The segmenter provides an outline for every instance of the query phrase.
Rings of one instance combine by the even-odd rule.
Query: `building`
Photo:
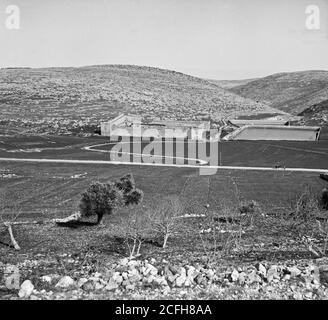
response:
[[[136,116],[132,115],[126,115],[122,114],[109,121],[101,123],[101,135],[104,136],[121,136],[132,135],[132,129],[141,126],[141,117]]]
[[[179,138],[183,139],[187,138],[195,140],[200,140],[205,138],[206,132],[210,130],[210,121],[186,121],[164,120],[158,120],[148,123],[143,124],[140,117],[132,115],[124,115],[122,114],[109,121],[101,123],[101,135],[106,136],[140,136],[144,138],[154,137],[155,138]]]
[[[319,127],[295,126],[261,125],[250,125],[241,127],[224,137],[223,140],[282,140],[305,141],[315,141],[319,139],[321,128]]]
[[[234,126],[239,127],[254,125],[274,126],[279,126],[290,125],[290,121],[281,119],[282,120],[272,119],[251,119],[253,120],[247,119],[248,120],[240,119],[232,120],[227,121]]]

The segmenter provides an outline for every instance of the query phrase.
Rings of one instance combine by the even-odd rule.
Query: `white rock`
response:
[[[51,283],[52,282],[52,278],[50,276],[46,275],[44,276],[42,276],[41,279],[43,282]]]
[[[89,280],[86,278],[80,278],[78,281],[78,286],[81,287]]]
[[[20,275],[19,268],[14,265],[7,265],[4,271],[4,276],[3,276],[6,288],[10,290],[16,289],[14,290],[16,290],[20,288]]]
[[[301,274],[301,271],[295,266],[291,267],[290,266],[287,270],[290,272],[291,276],[292,277],[296,277]]]
[[[34,287],[34,286],[30,280],[25,280],[22,284],[19,291],[18,296],[21,298],[28,298],[32,294]]]
[[[235,268],[231,274],[231,278],[233,282],[236,282],[239,278],[239,273]]]
[[[264,276],[265,277],[267,273],[267,271],[265,267],[260,263],[258,267],[258,273]]]
[[[179,287],[181,287],[185,282],[187,280],[186,275],[187,274],[183,273],[176,279],[176,285]]]
[[[117,283],[111,280],[107,283],[107,284],[105,288],[106,290],[111,291],[117,289],[118,287]]]
[[[123,266],[127,266],[129,262],[129,259],[128,258],[124,258],[120,260],[119,263],[119,264]]]
[[[68,276],[63,276],[65,277],[62,277],[56,285],[55,287],[63,288],[67,288],[74,285],[75,283],[75,282],[72,278]]]

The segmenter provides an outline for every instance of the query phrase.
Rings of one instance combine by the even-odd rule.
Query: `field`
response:
[[[92,180],[108,181],[123,175],[128,172],[132,172],[139,186],[145,193],[145,202],[149,201],[156,196],[167,194],[179,194],[186,199],[192,199],[196,197],[198,207],[202,208],[208,202],[214,211],[220,201],[234,202],[233,182],[236,182],[241,195],[246,200],[256,200],[267,205],[271,202],[271,207],[284,205],[302,189],[301,185],[308,185],[318,190],[322,189],[324,183],[320,181],[318,173],[291,172],[282,170],[260,171],[217,170],[216,174],[205,176],[200,175],[199,167],[159,167],[104,163],[106,164],[33,163],[0,161],[0,191],[16,195],[16,201],[26,217],[43,215],[62,216],[76,210],[81,192],[85,189]],[[220,143],[218,149],[221,154],[221,165],[226,166],[268,167],[273,168],[277,163],[288,168],[307,168],[328,169],[328,140],[322,140],[315,142],[303,142],[235,141]],[[114,144],[108,144],[108,139],[102,137],[96,138],[61,137],[52,136],[10,137],[2,136],[0,140],[0,158],[12,158],[84,160],[111,160],[109,152]],[[106,152],[101,152],[85,150],[84,147],[105,144],[94,148]],[[141,151],[150,143],[143,142]],[[170,163],[182,163],[174,158]],[[185,155],[187,155],[187,147],[185,144]],[[161,162],[165,163],[164,156]]]
[[[56,159],[79,160],[109,160],[109,152],[112,147],[106,138],[89,138],[46,136],[14,137],[0,136],[0,201],[5,217],[10,218],[20,212],[19,221],[46,221],[51,218],[63,218],[77,211],[81,194],[92,181],[112,181],[128,173],[133,173],[137,187],[144,191],[144,200],[138,211],[147,212],[169,197],[178,197],[183,205],[184,211],[190,217],[184,219],[178,232],[169,238],[167,248],[161,248],[160,242],[153,234],[147,235],[141,249],[140,261],[155,259],[157,268],[163,266],[162,261],[168,261],[171,266],[202,265],[222,274],[233,267],[253,268],[259,260],[266,265],[277,263],[306,265],[307,261],[314,258],[293,219],[288,219],[288,213],[292,211],[296,201],[305,190],[318,195],[327,184],[316,172],[294,172],[271,168],[281,160],[288,167],[328,169],[327,156],[327,139],[316,142],[249,142],[233,141],[218,144],[222,155],[222,164],[232,166],[257,166],[268,167],[269,171],[222,169],[211,175],[200,175],[199,166],[187,167],[153,166],[101,163],[43,163],[6,161],[2,158]],[[4,263],[29,265],[20,269],[24,279],[31,279],[36,286],[51,291],[48,298],[97,299],[138,298],[146,299],[150,297],[180,299],[180,288],[173,288],[169,294],[147,288],[141,293],[128,293],[124,291],[107,292],[103,290],[92,292],[83,290],[63,292],[51,286],[46,286],[40,282],[40,275],[55,274],[56,279],[69,274],[75,279],[91,276],[96,271],[105,274],[108,266],[116,266],[119,259],[128,256],[125,234],[125,221],[137,208],[121,208],[112,215],[105,217],[104,224],[93,227],[63,228],[50,224],[14,225],[15,237],[21,247],[19,254],[3,243],[9,243],[8,234],[1,232],[0,254]],[[235,233],[220,234],[220,247],[228,251],[224,254],[213,243],[212,233],[206,233],[201,237],[200,230],[207,230],[208,217],[235,217],[238,206],[255,201],[266,218],[260,217],[254,228],[246,228],[242,236],[229,238]],[[193,288],[187,288],[188,298],[223,299],[233,296],[229,286],[215,293],[201,286],[195,292]],[[236,298],[257,298],[270,297],[270,293],[257,292],[253,295],[241,285]],[[315,226],[311,225],[306,231],[320,245],[324,241],[320,234],[311,232]],[[238,232],[238,225],[222,223],[219,227],[230,232]],[[295,295],[277,287],[274,296],[280,298]],[[103,152],[91,151],[84,148],[100,144]],[[232,249],[225,249],[226,241],[234,241]],[[6,291],[5,297],[12,298],[12,293]],[[44,293],[38,293],[39,298],[45,298]],[[215,256],[210,256],[208,252],[214,252]],[[143,148],[148,144],[143,142]]]

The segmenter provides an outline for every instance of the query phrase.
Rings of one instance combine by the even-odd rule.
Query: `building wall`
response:
[[[231,140],[284,140],[307,141],[315,141],[319,139],[320,132],[320,128],[314,127],[289,127],[291,126],[283,127],[270,127],[262,126],[264,127],[256,126],[245,126],[230,136]]]

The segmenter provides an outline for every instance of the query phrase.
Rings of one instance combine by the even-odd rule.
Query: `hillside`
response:
[[[230,89],[239,86],[244,85],[252,81],[254,81],[257,79],[253,78],[255,79],[251,79],[233,80],[215,80],[209,79],[208,81],[218,85],[219,86],[225,89]]]
[[[68,134],[67,127],[72,127],[75,131],[84,126],[94,126],[120,113],[132,113],[142,115],[145,120],[156,117],[164,119],[197,119],[208,118],[209,113],[214,120],[227,115],[277,112],[263,103],[257,103],[249,99],[246,99],[226,90],[211,82],[177,72],[155,68],[124,65],[107,65],[76,68],[11,69],[0,69],[0,100],[1,120],[0,125],[12,125],[16,128],[24,127],[27,132],[42,132]]]
[[[326,127],[328,127],[328,100],[325,100],[318,104],[312,106],[308,108],[299,114],[299,115],[303,117],[304,118],[300,121],[303,123],[309,125],[318,125]]]
[[[301,71],[303,72],[281,73],[272,75],[252,81],[242,85],[231,88],[230,91],[245,97],[252,99],[256,101],[260,101],[280,110],[296,115],[308,108],[323,101],[328,99],[328,71]]]

